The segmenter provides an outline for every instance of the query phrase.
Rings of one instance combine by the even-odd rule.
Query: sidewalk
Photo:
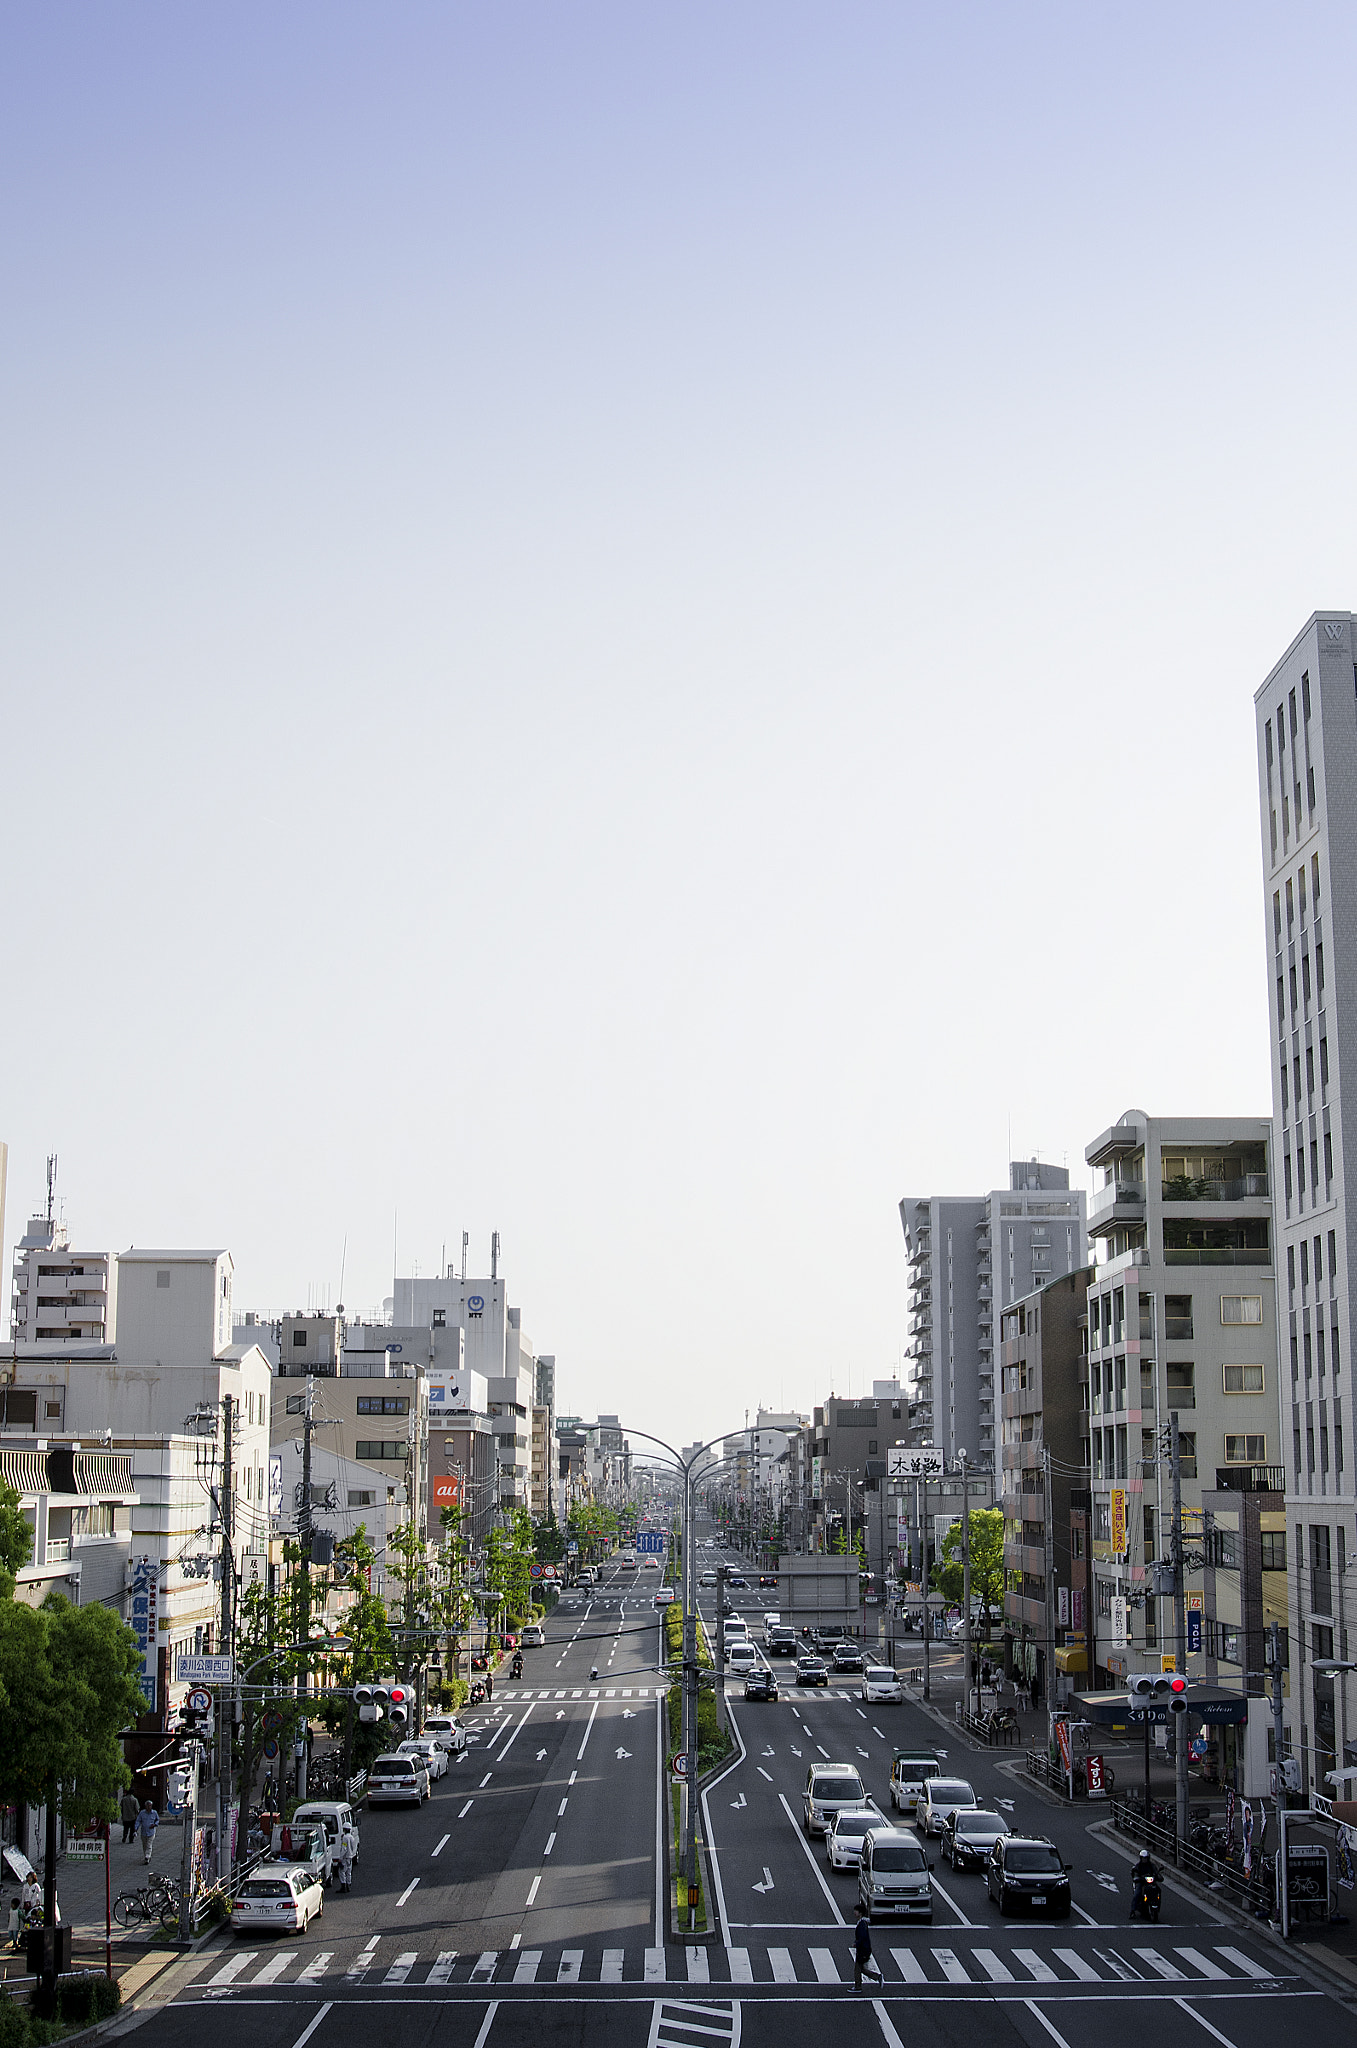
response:
[[[72,1956],[75,1967],[104,1966],[108,1881],[111,1876],[111,1898],[115,1901],[120,1891],[136,1889],[147,1875],[139,1842],[123,1845],[120,1823],[111,1829],[110,1861],[60,1858],[57,1865],[56,1890],[62,1923],[72,1927]],[[124,1932],[114,1921],[112,1931],[114,1971],[118,1977],[145,1958],[148,1949],[166,1944],[166,1933],[157,1922]],[[182,1838],[179,1822],[163,1819],[155,1837],[151,1871],[178,1880]],[[24,1975],[26,1958],[6,1952],[0,1965],[0,1977]]]

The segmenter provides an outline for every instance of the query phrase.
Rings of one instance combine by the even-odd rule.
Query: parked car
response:
[[[865,1835],[874,1828],[886,1825],[884,1817],[871,1803],[859,1807],[841,1807],[834,1814],[826,1832],[827,1859],[831,1868],[836,1870],[857,1869]]]
[[[1070,1865],[1064,1864],[1050,1839],[1009,1834],[996,1841],[986,1864],[987,1891],[1003,1914],[1013,1910],[1039,1911],[1055,1918],[1069,1918],[1071,1909]]]
[[[521,1636],[521,1646],[525,1648],[545,1646],[545,1636],[542,1624],[538,1623],[529,1623],[524,1626]]]
[[[903,1687],[898,1673],[889,1666],[867,1665],[864,1669],[858,1697],[865,1703],[879,1701],[900,1703],[903,1699]]]
[[[425,1720],[424,1733],[432,1738],[451,1754],[459,1754],[465,1751],[467,1743],[466,1731],[453,1715],[429,1715]]]
[[[856,1768],[849,1764],[828,1762],[812,1766],[808,1772],[804,1798],[804,1827],[808,1837],[824,1833],[834,1813],[842,1807],[862,1807],[868,1804],[861,1778]]]
[[[821,1658],[803,1654],[797,1658],[796,1673],[796,1684],[801,1685],[828,1685],[829,1679],[827,1666]]]
[[[865,1668],[866,1660],[860,1646],[849,1642],[839,1642],[833,1653],[833,1664],[835,1671],[850,1672],[862,1672]]]
[[[744,1685],[744,1696],[746,1700],[760,1700],[776,1702],[779,1698],[779,1689],[775,1675],[766,1667],[757,1667],[746,1674]]]
[[[338,1859],[340,1840],[347,1839],[353,1863],[357,1863],[359,1857],[360,1837],[356,1818],[352,1806],[346,1801],[308,1801],[294,1809],[291,1825],[319,1824],[324,1827],[331,1850],[331,1868]]]
[[[380,1755],[370,1767],[367,1786],[368,1806],[380,1803],[402,1803],[420,1805],[430,1797],[429,1777],[422,1758],[399,1753]]]
[[[941,1766],[939,1759],[932,1753],[919,1750],[897,1749],[893,1753],[891,1772],[891,1802],[895,1810],[913,1815],[916,1811],[918,1801],[928,1780],[940,1774]]]
[[[879,1914],[932,1920],[933,1914],[933,1894],[928,1862],[922,1846],[909,1831],[884,1826],[873,1829],[864,1838],[858,1869],[858,1908],[872,1920]]]
[[[974,1790],[969,1781],[938,1776],[928,1780],[916,1803],[916,1823],[926,1835],[940,1835],[950,1814],[959,1807],[974,1807],[976,1803]]]
[[[299,1867],[264,1864],[245,1878],[232,1905],[231,1924],[234,1932],[256,1935],[262,1931],[302,1932],[323,1913],[323,1885],[311,1870]]]
[[[1008,1824],[999,1813],[975,1807],[954,1809],[944,1824],[942,1839],[942,1852],[955,1871],[971,1868],[982,1869],[997,1841],[1010,1832]]]
[[[398,1745],[396,1754],[415,1756],[423,1759],[431,1784],[446,1774],[448,1767],[448,1752],[427,1732],[425,1736],[408,1738]]]

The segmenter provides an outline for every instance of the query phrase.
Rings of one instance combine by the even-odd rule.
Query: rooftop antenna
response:
[[[50,1230],[54,1223],[55,1211],[55,1193],[58,1159],[56,1154],[47,1156],[46,1167],[47,1189],[47,1220]]]
[[[461,1280],[465,1283],[467,1271],[467,1258],[469,1242],[469,1233],[463,1231],[462,1237]]]
[[[345,1231],[341,1256],[341,1268],[339,1286],[339,1294],[341,1303],[340,1312],[342,1314],[342,1299],[344,1292],[344,1283],[346,1264],[347,1242],[347,1234]]]
[[[493,1232],[491,1243],[491,1276],[492,1281],[496,1278],[500,1243],[499,1232]]]

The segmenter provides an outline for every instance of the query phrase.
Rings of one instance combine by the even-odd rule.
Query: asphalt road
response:
[[[659,1630],[652,1605],[658,1573],[627,1570],[555,1610],[544,1649],[526,1653],[524,1682],[497,1687],[493,1708],[468,1714],[472,1743],[421,1810],[380,1809],[365,1816],[354,1893],[333,1897],[306,1937],[230,1937],[172,1970],[148,2019],[148,2048],[224,2048],[245,2033],[254,2048],[338,2048],[360,2030],[367,2048],[416,2040],[456,2048],[546,2048],[583,2042],[621,2048],[719,2048],[807,2041],[833,2027],[835,2048],[974,2048],[975,2040],[1037,2048],[1142,2048],[1148,2030],[1169,2048],[1269,2048],[1279,2027],[1321,2025],[1342,2048],[1357,2048],[1353,2015],[1268,1944],[1171,1887],[1158,1926],[1127,1925],[1127,1862],[1088,1830],[1088,1813],[1057,1810],[1028,1787],[1013,1754],[976,1755],[911,1704],[863,1707],[851,1678],[774,1704],[746,1703],[734,1682],[727,1698],[741,1753],[704,1796],[721,1938],[706,1945],[668,1941],[662,1900]],[[888,1817],[890,1748],[901,1740],[951,1752],[946,1763],[1021,1827],[1052,1837],[1073,1867],[1073,1916],[1056,1924],[1001,1919],[979,1875],[953,1875],[936,1855],[934,1924],[874,1929],[883,1986],[855,1995],[850,1954],[857,1879],[829,1871],[822,1842],[808,1842],[799,1822],[807,1768],[820,1760],[852,1762]],[[734,1598],[754,1619],[769,1599],[754,1586]]]

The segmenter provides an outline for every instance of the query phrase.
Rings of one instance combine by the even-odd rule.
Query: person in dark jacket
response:
[[[873,1961],[870,1919],[865,1913],[861,1913],[856,1923],[854,1933],[854,1962],[855,1966],[854,1991],[861,1991],[864,1974],[870,1975],[878,1983],[882,1982],[882,1974]]]
[[[124,1844],[133,1843],[136,1824],[140,1808],[136,1795],[129,1788],[122,1796],[120,1810],[123,1829],[122,1839]]]

